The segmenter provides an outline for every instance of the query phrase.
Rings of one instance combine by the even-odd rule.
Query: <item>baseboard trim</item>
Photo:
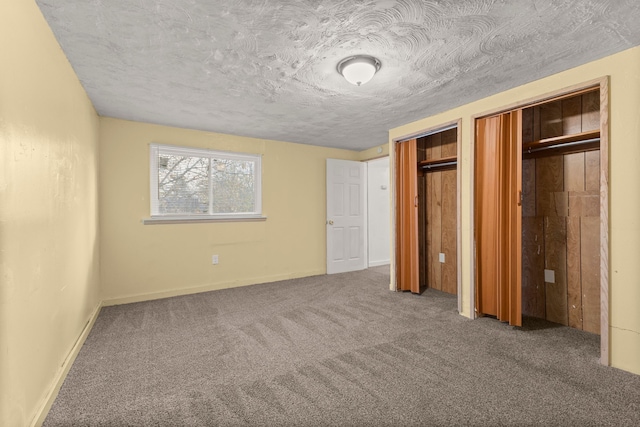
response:
[[[102,303],[98,303],[97,307],[93,311],[78,338],[55,376],[53,384],[42,404],[38,410],[30,427],[41,427],[50,410],[69,371],[75,360],[94,325],[102,307]]]
[[[368,267],[376,267],[390,264],[390,260],[384,260],[382,261],[377,261],[369,262]]]
[[[264,284],[283,280],[287,280],[327,274],[325,270],[313,270],[315,271],[297,272],[293,274],[286,274],[247,279],[236,281],[204,285],[195,287],[140,294],[123,297],[109,298],[102,300],[102,307],[134,303],[193,294],[218,290],[229,289],[239,287]]]

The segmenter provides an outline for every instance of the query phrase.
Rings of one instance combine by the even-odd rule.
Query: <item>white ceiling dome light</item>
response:
[[[359,86],[366,83],[372,79],[375,74],[381,67],[381,63],[377,58],[366,55],[354,55],[346,58],[340,61],[337,66],[337,71],[350,83]]]

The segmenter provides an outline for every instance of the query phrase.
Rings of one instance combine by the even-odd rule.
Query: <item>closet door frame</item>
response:
[[[458,312],[462,314],[462,251],[461,222],[461,169],[462,147],[461,135],[462,118],[432,126],[410,134],[399,137],[393,139],[393,149],[389,150],[395,154],[395,144],[412,139],[447,130],[456,127],[457,131],[457,139],[456,154],[457,158],[456,177],[456,247],[456,258],[457,266],[456,270],[457,292],[457,304]],[[395,166],[390,178],[393,189],[392,212],[392,228],[391,232],[392,248],[392,253],[395,254],[397,250],[396,245],[396,235],[397,221],[396,217],[397,199],[396,178],[397,172]],[[398,285],[395,280],[396,268],[395,255],[391,257],[391,280],[390,289],[393,291],[398,291]],[[417,164],[416,166],[416,175],[417,173]],[[391,161],[395,162],[395,158]]]
[[[600,364],[610,366],[609,319],[609,293],[610,289],[609,276],[609,75],[600,78],[581,83],[496,109],[471,116],[470,137],[470,152],[473,156],[470,166],[471,188],[475,188],[476,138],[476,121],[482,118],[529,107],[566,97],[574,96],[578,92],[594,89],[600,89],[600,233]],[[470,260],[471,268],[470,310],[472,319],[477,317],[475,295],[476,285],[475,270],[476,272],[475,257],[476,252],[475,243],[475,210],[471,209],[471,232],[473,248],[473,255]],[[475,206],[475,192],[471,190],[471,206]]]

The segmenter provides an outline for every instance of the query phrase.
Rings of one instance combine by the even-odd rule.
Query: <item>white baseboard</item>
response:
[[[368,267],[375,267],[379,266],[388,265],[390,264],[390,260],[383,260],[381,261],[370,261],[368,265]]]
[[[247,279],[230,282],[226,282],[199,286],[195,287],[163,291],[143,294],[139,294],[123,297],[107,298],[102,301],[102,307],[133,303],[186,295],[245,286],[256,285],[279,281],[327,274],[325,270],[313,270],[315,271],[297,272],[290,274],[284,274]]]
[[[103,304],[99,303],[90,316],[86,324],[56,375],[54,379],[53,384],[42,404],[37,412],[31,424],[31,427],[40,427],[43,423],[51,408],[68,373],[85,341],[94,325]]]

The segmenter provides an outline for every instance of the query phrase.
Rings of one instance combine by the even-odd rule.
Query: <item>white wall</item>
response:
[[[389,264],[390,260],[390,196],[389,173],[389,158],[385,157],[379,159],[368,161],[368,231],[368,263],[369,267]]]

